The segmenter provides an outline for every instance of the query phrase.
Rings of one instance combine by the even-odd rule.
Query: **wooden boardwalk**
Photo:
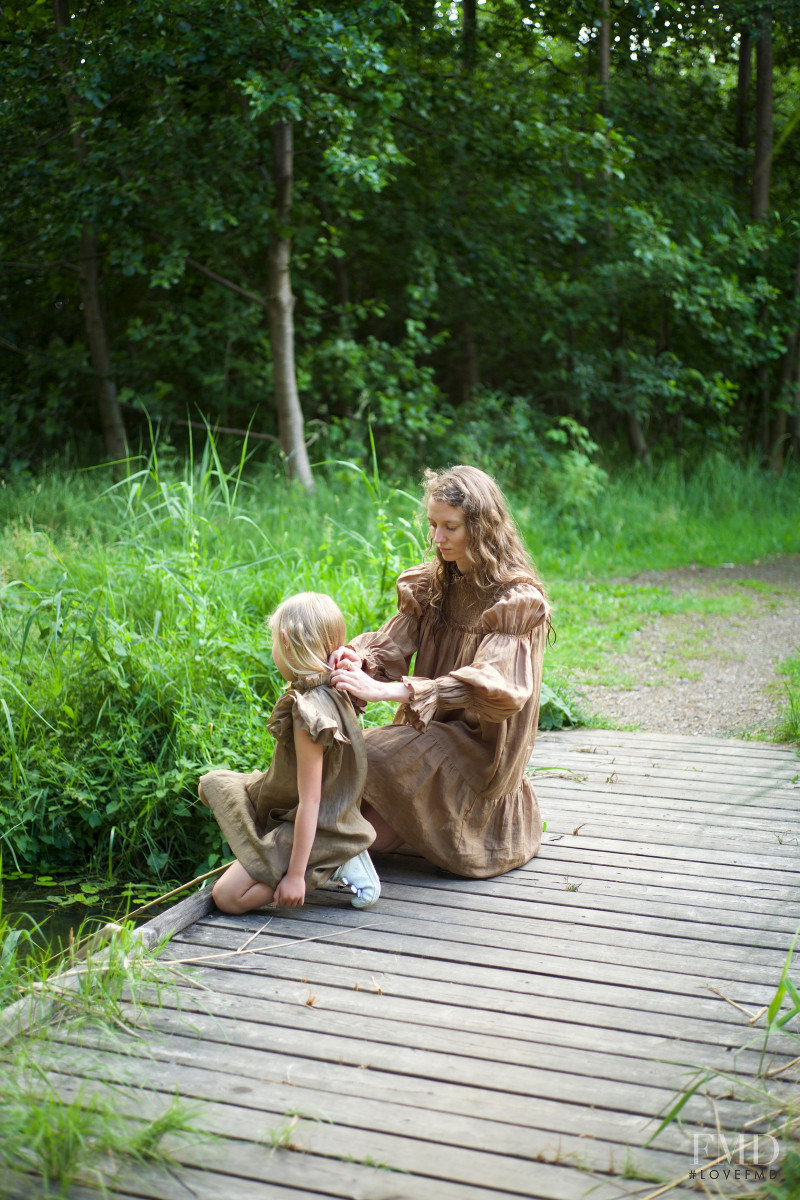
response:
[[[661,1180],[679,1179],[695,1167],[693,1134],[700,1132],[698,1170],[719,1152],[714,1122],[737,1132],[752,1114],[722,1078],[709,1085],[716,1101],[698,1093],[684,1108],[684,1129],[672,1125],[646,1150],[657,1116],[700,1067],[753,1077],[760,1057],[756,1031],[747,1020],[773,996],[800,914],[800,758],[791,748],[739,741],[580,730],[540,736],[536,748],[537,788],[547,828],[541,854],[527,866],[493,881],[466,881],[444,875],[416,859],[400,856],[381,864],[384,894],[373,911],[356,912],[339,892],[320,892],[293,914],[207,915],[174,938],[167,954],[191,962],[197,985],[164,990],[141,1022],[144,1041],[128,1044],[89,1036],[61,1069],[64,1095],[75,1095],[81,1079],[131,1080],[150,1089],[153,1109],[176,1093],[202,1103],[202,1125],[218,1137],[176,1146],[177,1167],[128,1170],[109,1186],[112,1196],[185,1200],[321,1200],[485,1200],[513,1196],[552,1200],[652,1195]],[[21,1179],[13,1196],[42,1195]],[[76,1186],[75,1200],[98,1193]]]

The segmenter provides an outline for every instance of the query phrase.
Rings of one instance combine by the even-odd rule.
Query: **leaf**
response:
[[[655,1139],[677,1116],[692,1096],[705,1084],[715,1077],[717,1073],[709,1071],[700,1077],[696,1083],[687,1090],[683,1092],[680,1098],[667,1114],[657,1129],[644,1144],[645,1148],[651,1144]]]

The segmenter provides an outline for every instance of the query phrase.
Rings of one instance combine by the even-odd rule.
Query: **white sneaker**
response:
[[[349,889],[351,893],[351,904],[357,908],[364,909],[372,906],[379,898],[381,891],[380,880],[369,854],[366,850],[341,865],[331,877],[331,882],[338,883]]]

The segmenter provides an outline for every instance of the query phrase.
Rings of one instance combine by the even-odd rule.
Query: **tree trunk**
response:
[[[778,391],[778,402],[781,406],[776,414],[772,438],[770,465],[773,472],[780,473],[783,468],[786,450],[792,438],[791,417],[797,406],[797,394],[794,382],[800,360],[800,320],[796,320],[795,327],[789,338],[781,362]],[[796,267],[792,297],[793,307],[796,312],[800,303],[800,241],[798,241]]]
[[[291,217],[293,177],[293,127],[291,122],[275,122],[272,132],[274,173],[276,198],[275,211],[270,233],[268,257],[268,304],[275,396],[278,418],[279,441],[286,459],[289,476],[296,478],[307,491],[314,491],[314,483],[304,439],[304,422],[297,389],[294,353],[293,297],[291,285],[291,239],[288,235],[288,224]]]
[[[476,0],[462,0],[462,60],[464,68],[469,71],[474,67],[477,53],[477,9]]]
[[[118,478],[122,475],[121,466],[128,458],[129,451],[124,422],[118,400],[111,355],[100,295],[98,267],[99,257],[96,234],[92,226],[87,223],[82,226],[81,237],[79,275],[84,324],[94,376],[105,449],[114,463],[114,475]],[[59,33],[70,25],[69,0],[53,0],[56,28]],[[79,129],[74,126],[70,135],[77,162],[82,165],[87,161],[87,151]],[[74,122],[74,102],[67,88],[67,106],[70,118]]]
[[[800,351],[799,349],[795,365],[795,373],[793,383],[793,391],[792,410],[789,416],[788,426],[791,439],[791,449],[796,456],[800,457]]]
[[[106,328],[101,305],[97,266],[99,258],[95,233],[89,225],[83,225],[81,236],[80,285],[85,326],[93,369],[105,448],[115,465],[115,476],[119,478],[122,474],[120,466],[129,456],[127,438],[118,398]]]
[[[598,35],[598,76],[601,89],[600,102],[600,111],[604,116],[608,116],[610,83],[610,60],[611,38],[610,0],[602,0],[602,17]]]
[[[624,408],[627,432],[631,449],[637,461],[645,468],[649,470],[651,466],[651,456],[639,415],[629,394],[627,374],[623,354],[625,339],[625,324],[624,317],[620,315],[616,332],[614,337],[615,361],[612,374],[613,381],[616,385],[618,396]]]
[[[461,352],[460,363],[461,403],[467,403],[471,400],[480,381],[478,352],[473,327],[469,320],[465,320],[461,326],[459,339]]]
[[[751,196],[751,218],[755,221],[766,219],[769,211],[770,181],[773,131],[772,118],[772,80],[773,72],[771,26],[771,13],[767,8],[763,13],[760,21],[756,46],[756,107],[753,174]],[[770,432],[771,418],[771,403],[769,367],[765,362],[758,372],[760,415],[760,429],[761,451],[765,463],[770,460],[772,448]],[[768,303],[764,312],[764,322],[768,321]]]
[[[751,202],[751,216],[753,220],[761,220],[767,216],[769,209],[770,181],[773,135],[773,109],[772,96],[773,74],[773,58],[771,32],[771,17],[768,9],[763,15],[756,47],[756,110],[754,156]]]
[[[741,153],[738,165],[734,174],[734,190],[737,196],[744,198],[747,193],[748,180],[747,151],[749,144],[748,115],[752,68],[752,41],[749,31],[743,29],[740,34],[734,142],[736,147]]]
[[[644,432],[638,415],[631,406],[626,411],[627,429],[631,448],[638,462],[644,467],[649,470],[651,466],[651,458]]]

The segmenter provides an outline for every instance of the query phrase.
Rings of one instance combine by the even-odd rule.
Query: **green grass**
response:
[[[735,1137],[728,1129],[725,1143],[718,1139],[717,1150],[724,1149],[718,1160],[709,1153],[707,1164],[735,1166],[741,1161],[748,1162],[761,1141],[762,1150],[767,1137],[771,1138],[770,1147],[776,1142],[780,1147],[782,1160],[775,1170],[776,1178],[753,1190],[749,1187],[730,1199],[747,1196],[752,1200],[797,1200],[800,1177],[800,1110],[793,1079],[784,1072],[793,1065],[799,1037],[800,993],[789,974],[800,929],[797,929],[769,1005],[760,1014],[761,1027],[754,1021],[754,1036],[748,1046],[760,1048],[760,1060],[755,1073],[747,1076],[737,1070],[716,1071],[700,1066],[685,1088],[672,1099],[663,1118],[645,1145],[655,1142],[663,1131],[674,1123],[680,1124],[684,1107],[694,1095],[707,1095],[717,1124],[719,1112],[711,1085],[728,1100],[734,1098],[747,1103],[749,1118]],[[778,1034],[788,1034],[795,1044],[795,1050],[785,1047],[781,1050],[790,1062],[780,1068],[775,1066],[774,1039]],[[671,1183],[671,1191],[690,1181],[689,1173]],[[713,1125],[702,1126],[709,1141],[713,1142]]]
[[[651,474],[633,469],[611,474],[605,486],[592,493],[589,502],[571,505],[567,495],[553,517],[522,496],[514,507],[540,569],[547,579],[605,580],[646,570],[695,565],[719,566],[726,562],[746,563],[773,555],[800,552],[800,475],[796,469],[785,471],[779,478],[761,470],[756,462],[739,463],[714,454],[691,470],[674,460]]]
[[[553,619],[558,635],[550,657],[551,665],[563,663],[568,672],[578,678],[591,678],[595,683],[612,684],[620,682],[616,660],[619,651],[624,650],[632,634],[653,618],[688,613],[742,616],[753,609],[748,597],[715,595],[677,594],[665,587],[610,583],[604,586],[567,580],[559,583],[554,599]]]
[[[125,482],[112,486],[101,472],[64,475],[53,469],[37,481],[0,486],[0,846],[10,870],[59,878],[79,872],[105,884],[140,879],[165,883],[199,874],[223,861],[228,852],[212,816],[196,804],[197,777],[210,766],[247,770],[268,765],[272,747],[265,723],[282,685],[270,657],[264,619],[283,597],[305,588],[329,592],[342,607],[350,633],[377,627],[394,609],[396,575],[426,554],[416,486],[398,490],[351,464],[329,464],[313,497],[287,485],[278,471],[239,460],[226,470],[211,439],[196,462],[165,468],[156,454]],[[625,573],[687,563],[718,563],[800,549],[798,475],[771,476],[715,457],[689,477],[673,466],[651,477],[636,473],[615,477],[588,502],[580,487],[552,502],[552,491],[510,497],[553,600],[558,639],[547,655],[541,722],[554,727],[575,720],[581,677],[614,678],[614,656],[641,624],[654,616],[732,606],[741,613],[758,598],[744,589],[727,601],[675,596],[664,588],[608,582]],[[368,722],[384,723],[391,709],[371,705]]]
[[[35,924],[26,929],[13,926],[0,911],[0,1078],[0,1197],[10,1193],[19,1174],[38,1178],[42,1197],[66,1197],[76,1180],[85,1180],[103,1190],[105,1182],[125,1163],[169,1165],[175,1140],[198,1136],[199,1109],[175,1097],[167,1098],[141,1085],[141,1058],[135,1060],[130,1083],[76,1082],[72,1056],[90,1051],[74,1051],[53,1036],[56,1024],[48,1000],[57,1002],[59,1018],[89,1023],[124,1054],[132,1029],[128,1012],[142,986],[157,1004],[161,987],[172,981],[167,968],[133,939],[130,929],[121,928],[98,950],[84,943],[81,929],[72,951],[55,960]],[[27,1006],[32,1020],[23,1022],[6,1006],[15,1002]],[[77,1074],[87,1067],[83,1060]]]
[[[782,739],[800,745],[800,655],[796,655],[787,659],[780,665],[779,670],[784,678],[784,685],[782,691],[782,697],[784,702],[782,723],[780,728],[779,735]]]

